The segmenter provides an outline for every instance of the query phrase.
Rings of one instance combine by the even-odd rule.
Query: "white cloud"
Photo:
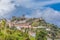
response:
[[[39,9],[36,10],[36,9],[32,12],[31,17],[42,17],[42,11]]]
[[[59,11],[55,11],[55,10],[51,8],[48,8],[43,11],[44,14],[42,15],[46,18],[47,17],[51,19],[57,19],[55,18],[60,16],[60,12]]]
[[[9,13],[15,9],[15,5],[20,6],[20,5],[27,8],[34,8],[43,7],[43,6],[55,3],[59,3],[60,1],[60,0],[53,0],[40,2],[35,2],[32,0],[0,0],[0,16],[5,16],[3,15],[11,14]],[[14,1],[14,3],[11,3],[11,1]]]
[[[11,3],[12,0],[1,0],[0,3],[0,16],[5,16],[3,15],[7,16],[5,15],[9,14],[9,12],[13,11],[15,9],[14,5],[16,5]]]

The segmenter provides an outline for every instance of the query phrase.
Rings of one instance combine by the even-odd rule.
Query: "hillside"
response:
[[[31,40],[35,40],[35,38],[33,38],[37,35],[35,34],[39,35],[45,34],[43,36],[46,34],[44,33],[48,34],[46,36],[50,38],[53,38],[53,36],[56,40],[56,38],[60,38],[60,27],[59,29],[56,25],[48,23],[42,18],[32,18],[18,17],[14,17],[10,20],[4,19],[0,20],[0,39],[2,40],[18,40],[16,39],[21,40],[25,40],[26,38],[30,40],[31,38]],[[43,32],[42,34],[37,34],[40,33]],[[30,36],[32,37],[29,37]],[[2,37],[3,37],[3,38],[2,39]],[[6,38],[7,39],[5,39],[5,38]]]

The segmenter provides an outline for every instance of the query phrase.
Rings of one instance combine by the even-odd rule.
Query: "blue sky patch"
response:
[[[33,0],[36,2],[41,2],[48,1],[52,1],[50,0]]]
[[[54,9],[55,10],[60,11],[60,3],[56,3],[56,4],[47,5],[46,7],[50,7]]]

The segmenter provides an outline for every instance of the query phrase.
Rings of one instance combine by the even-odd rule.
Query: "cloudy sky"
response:
[[[21,16],[23,14],[27,15],[25,16],[28,17],[43,17],[47,22],[52,23],[56,25],[60,26],[60,0],[0,0],[0,19],[2,17],[9,18],[13,16]]]

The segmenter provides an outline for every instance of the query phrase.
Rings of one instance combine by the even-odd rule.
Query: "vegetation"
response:
[[[47,23],[44,20],[37,19],[37,18],[31,19],[26,21],[26,23],[30,23],[30,25],[32,25],[34,27],[42,26],[51,29],[50,31],[47,31],[46,29],[34,29],[32,28],[32,30],[30,30],[30,31],[34,31],[36,33],[36,36],[34,37],[29,35],[28,31],[29,32],[29,29],[24,29],[25,30],[25,32],[22,31],[15,28],[14,26],[13,28],[9,28],[9,26],[7,26],[6,21],[5,19],[1,20],[1,23],[0,23],[0,40],[47,40],[47,37],[48,37],[49,32],[50,32],[51,36],[49,36],[49,37],[51,37],[52,39],[55,39],[53,37],[55,37],[56,39],[57,35],[59,35],[60,34],[60,28],[57,27],[56,25],[53,24]],[[11,21],[13,22],[14,21],[17,20],[17,21],[20,21],[20,20],[25,20],[25,18],[22,19],[17,18],[14,16],[14,17],[13,16]],[[53,33],[53,32],[55,32]],[[24,16],[23,16],[24,17]],[[53,34],[54,34],[54,35]],[[53,35],[53,36],[52,36]]]
[[[43,32],[45,31],[39,31],[41,32],[37,32],[36,35],[36,40],[47,40],[46,35],[47,37],[47,33]]]

